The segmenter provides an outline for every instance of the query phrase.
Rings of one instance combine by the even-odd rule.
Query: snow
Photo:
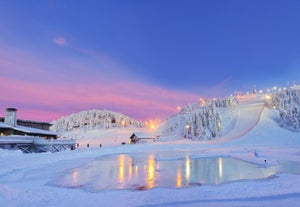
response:
[[[261,115],[265,107],[265,101],[262,96],[255,97],[256,96],[250,96],[241,100],[240,99],[240,103],[237,107],[237,117],[238,117],[235,125],[229,132],[229,133],[224,135],[220,138],[216,140],[217,142],[224,141],[228,141],[236,139],[241,137],[251,131],[258,123],[261,117]]]
[[[133,127],[131,126],[140,127],[144,127],[144,123],[129,117],[123,114],[107,110],[89,110],[87,111],[83,111],[69,115],[70,116],[60,118],[52,123],[53,124],[50,129],[57,132],[61,132],[70,131],[78,129],[85,129],[100,128],[105,129],[116,128]]]
[[[133,127],[121,128],[99,129],[80,130],[74,134],[74,132],[68,132],[64,133],[64,136],[69,137],[67,138],[76,137],[76,141],[79,145],[79,148],[86,148],[86,147],[88,143],[90,147],[95,147],[104,146],[113,146],[120,145],[123,143],[129,143],[129,139],[132,134],[136,132],[147,134],[145,133],[152,133],[146,128],[141,128],[135,127],[131,126]]]
[[[16,125],[18,126],[12,127],[10,127],[18,131],[21,131],[27,133],[34,133],[38,134],[51,135],[56,135],[56,133],[51,131],[39,129],[30,127],[22,126]]]
[[[207,141],[214,140],[228,133],[234,126],[237,121],[237,99],[231,96],[226,98],[221,98],[209,100],[202,100],[200,104],[198,103],[188,105],[183,108],[180,112],[173,116],[168,119],[161,124],[157,130],[160,136],[160,141],[167,141],[176,139],[180,139],[183,137],[201,141]]]
[[[3,122],[0,122],[0,128],[10,128],[12,127],[8,125]]]
[[[51,185],[51,182],[75,169],[104,155],[127,153],[137,154],[143,152],[169,152],[174,155],[184,151],[196,152],[198,157],[209,157],[228,156],[255,163],[262,164],[266,160],[269,165],[276,165],[281,160],[288,160],[300,162],[300,138],[299,133],[280,127],[274,118],[278,116],[277,111],[264,106],[263,97],[254,97],[239,101],[238,109],[238,117],[235,125],[227,125],[232,129],[226,129],[227,133],[214,143],[196,141],[191,139],[184,139],[180,137],[163,142],[156,142],[152,144],[120,145],[123,141],[128,142],[130,135],[134,132],[141,131],[145,133],[154,133],[150,129],[133,127],[102,130],[97,129],[81,130],[77,131],[77,140],[80,144],[80,148],[73,151],[64,151],[56,153],[24,154],[19,151],[0,150],[1,167],[0,172],[0,206],[13,206],[18,207],[37,206],[41,207],[62,206],[70,207],[79,206],[137,206],[141,207],[162,206],[187,206],[191,207],[206,206],[298,206],[300,201],[300,175],[294,174],[278,174],[272,178],[249,181],[242,181],[219,185],[204,185],[199,187],[183,188],[156,188],[142,191],[120,190],[107,190],[99,192],[90,192],[82,188],[64,188]],[[88,142],[90,147],[85,147]],[[75,133],[71,131],[69,136]],[[100,149],[99,144],[103,144]]]

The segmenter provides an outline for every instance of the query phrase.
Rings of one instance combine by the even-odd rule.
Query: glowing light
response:
[[[221,122],[219,121],[218,120],[217,125],[220,129],[221,127]]]
[[[72,174],[72,183],[75,187],[78,183],[78,172],[76,169]]]
[[[186,125],[186,127],[188,130],[190,126],[188,125]]]
[[[223,165],[222,158],[219,158],[218,163],[219,161],[219,178],[222,179],[223,177]]]
[[[155,156],[151,155],[149,157],[148,163],[147,178],[147,183],[149,188],[153,188],[154,186],[155,170],[154,171],[155,163],[154,157]]]
[[[177,106],[177,111],[180,111],[181,109],[181,107],[179,106]]]
[[[191,167],[190,160],[189,156],[186,156],[185,165],[185,178],[189,183],[190,177],[190,169]]]
[[[124,155],[120,155],[119,158],[119,182],[123,182],[124,180],[124,171],[125,159]]]
[[[155,120],[150,120],[145,122],[146,127],[152,129],[156,128],[161,122],[161,120],[159,119],[153,119]]]
[[[182,178],[181,171],[178,167],[176,178],[176,187],[180,188],[181,186],[182,188]]]
[[[271,97],[270,95],[266,95],[265,97],[268,101],[269,99],[270,101]]]
[[[132,177],[132,173],[133,169],[132,171],[133,166],[133,162],[131,159],[128,171],[129,177],[130,179]]]
[[[201,98],[199,100],[199,105],[203,107],[204,105],[205,107],[205,100]]]

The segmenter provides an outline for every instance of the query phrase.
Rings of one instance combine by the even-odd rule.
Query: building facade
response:
[[[49,131],[51,124],[46,122],[40,122],[25,120],[17,120],[16,116],[17,110],[18,109],[12,108],[6,108],[6,113],[4,118],[0,118],[0,135],[5,136],[12,135],[31,136],[35,136],[44,138],[48,139],[52,138],[56,139],[57,138],[57,134],[53,132]]]

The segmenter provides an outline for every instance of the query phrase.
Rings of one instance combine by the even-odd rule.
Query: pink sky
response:
[[[132,77],[121,77],[126,68],[113,60],[88,50],[81,50],[85,55],[88,54],[95,60],[96,66],[107,67],[112,73],[97,71],[90,74],[89,68],[84,68],[89,64],[88,60],[80,61],[67,57],[63,60],[59,59],[54,62],[50,62],[42,56],[13,48],[7,48],[7,50],[0,50],[0,65],[2,74],[0,78],[2,93],[0,97],[0,115],[4,116],[6,107],[14,107],[18,109],[18,119],[30,119],[42,121],[51,121],[70,114],[84,110],[95,109],[106,109],[122,113],[137,119],[146,121],[150,119],[163,119],[175,113],[178,105],[183,105],[196,102],[199,98],[197,95],[190,93],[165,89],[157,86],[139,82],[138,78]],[[63,45],[63,39],[57,39],[55,44]],[[71,68],[70,69],[62,68],[62,66]]]
[[[176,106],[195,102],[198,98],[196,95],[173,91],[168,90],[153,86],[130,82],[110,84],[93,83],[85,84],[69,84],[57,83],[53,84],[41,83],[37,83],[0,77],[0,81],[5,90],[1,97],[1,106],[3,115],[6,107],[15,107],[19,109],[18,118],[44,120],[49,121],[81,110],[96,109],[105,109],[112,110],[126,114],[135,118],[144,120],[158,118],[165,118],[176,112]]]

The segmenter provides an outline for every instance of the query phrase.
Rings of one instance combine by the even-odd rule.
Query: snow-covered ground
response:
[[[155,188],[143,191],[121,190],[108,190],[97,192],[86,191],[84,187],[80,188],[64,188],[51,185],[52,181],[67,174],[72,170],[105,155],[125,153],[132,153],[168,151],[173,152],[175,157],[177,153],[185,151],[198,152],[199,156],[208,157],[228,156],[251,162],[262,164],[266,161],[268,165],[276,165],[281,160],[291,160],[300,165],[300,134],[279,127],[274,118],[276,111],[265,108],[261,99],[252,99],[241,102],[238,120],[235,126],[223,137],[219,143],[204,143],[187,139],[164,142],[156,142],[152,144],[120,145],[124,141],[128,142],[131,133],[139,130],[138,128],[116,129],[109,130],[104,134],[100,135],[95,131],[90,131],[86,133],[78,134],[82,148],[72,151],[65,151],[57,153],[24,154],[18,151],[12,151],[0,150],[1,167],[0,172],[0,206],[14,206],[18,207],[37,206],[41,207],[62,206],[156,206],[279,206],[299,206],[300,200],[300,175],[294,174],[280,174],[266,179],[247,181],[242,181],[219,185],[206,185],[188,188]],[[84,147],[87,142],[91,144],[90,148]],[[100,148],[100,143],[104,145]]]
[[[237,120],[234,127],[226,134],[220,138],[214,141],[221,142],[228,141],[236,139],[241,137],[251,131],[258,123],[261,117],[261,115],[265,107],[265,103],[264,96],[258,95],[260,96],[255,96],[249,95],[248,97],[241,99],[239,104],[237,106]]]
[[[65,136],[69,138],[76,138],[76,142],[79,144],[79,148],[86,148],[88,143],[90,147],[100,147],[100,143],[102,147],[113,146],[121,145],[123,142],[128,144],[129,142],[129,137],[135,132],[139,132],[154,133],[153,131],[148,128],[129,127],[125,128],[113,128],[102,130],[104,129],[97,129],[81,130],[75,133],[71,131],[69,132],[65,132],[64,135]]]

